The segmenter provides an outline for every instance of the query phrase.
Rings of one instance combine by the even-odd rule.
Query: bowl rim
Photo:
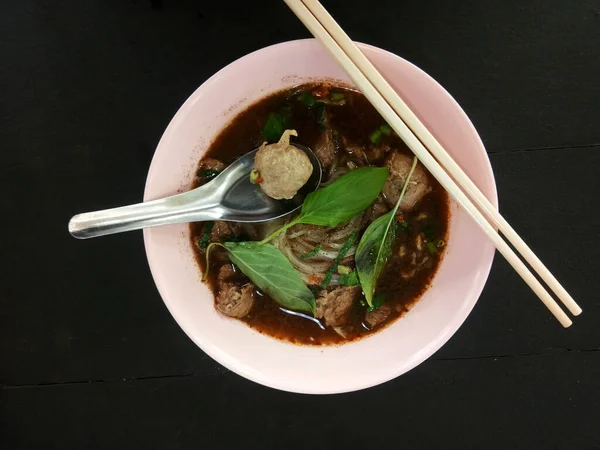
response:
[[[493,247],[488,259],[478,267],[480,275],[477,285],[472,286],[472,301],[461,308],[462,315],[454,320],[453,326],[446,329],[444,333],[440,333],[435,341],[420,352],[417,357],[413,358],[412,363],[392,371],[386,371],[384,375],[366,380],[358,379],[351,387],[345,386],[340,389],[308,389],[268,378],[234,364],[228,359],[214,346],[200,339],[177,318],[179,314],[165,296],[157,275],[158,268],[150,255],[150,247],[149,230],[144,230],[144,245],[149,267],[156,286],[166,307],[179,326],[198,347],[218,363],[237,374],[259,384],[284,391],[308,394],[333,394],[351,392],[375,386],[394,379],[418,366],[441,348],[456,332],[462,325],[473,309],[481,295],[490,273],[494,257]],[[369,44],[356,42],[359,48],[382,54],[414,68],[438,89],[437,95],[442,95],[456,107],[456,113],[466,126],[473,142],[484,162],[485,177],[490,183],[490,202],[498,209],[498,197],[497,188],[489,157],[484,145],[472,122],[458,103],[443,86],[418,66],[391,52]],[[307,38],[281,42],[255,50],[229,63],[198,86],[174,114],[157,145],[157,151],[161,146],[165,138],[180,119],[180,115],[191,105],[201,89],[206,89],[221,77],[222,73],[260,53],[277,51],[284,47],[293,52],[295,46],[313,45],[318,42],[313,38]],[[149,192],[157,159],[153,156],[148,172],[144,192],[144,201],[149,200]]]

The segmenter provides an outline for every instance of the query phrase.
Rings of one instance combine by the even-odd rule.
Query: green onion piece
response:
[[[390,135],[392,131],[392,128],[386,123],[382,125],[371,134],[370,137],[371,142],[375,145],[377,145],[385,135]]]
[[[206,170],[201,170],[197,173],[198,177],[204,178],[208,181],[209,181],[216,177],[220,172],[212,169],[204,169]]]
[[[430,242],[427,243],[427,250],[432,254],[436,254],[438,250],[438,248],[435,243],[434,243],[430,241]]]
[[[445,245],[445,241],[443,239],[439,239],[441,240],[438,240],[436,245],[437,245],[438,248],[443,248]]]
[[[390,135],[392,131],[392,128],[386,123],[382,125],[381,125],[379,129],[384,135]]]
[[[348,267],[343,265],[339,265],[337,269],[338,273],[342,275],[346,275],[353,271]]]
[[[331,92],[330,99],[333,101],[340,101],[345,100],[345,94],[342,92],[333,92],[332,94]]]
[[[197,245],[200,249],[206,249],[210,241],[210,237],[212,229],[214,225],[214,221],[207,221],[204,225],[203,233],[202,237],[198,240]]]
[[[250,181],[252,184],[256,184],[258,179],[260,176],[260,175],[257,169],[253,168],[251,171],[250,176]]]
[[[340,285],[347,286],[356,286],[360,284],[360,283],[357,272],[353,271],[348,274],[341,274],[339,280]],[[366,301],[365,304],[366,306]]]
[[[372,143],[372,144],[377,145],[381,140],[383,136],[383,135],[380,129],[376,129],[370,136],[370,139]]]
[[[318,245],[314,247],[314,249],[300,256],[301,259],[306,259],[311,258],[317,255],[321,249],[321,244],[318,244]]]
[[[311,94],[310,93],[305,91],[306,92],[302,92],[298,97],[298,100],[303,104],[308,107],[312,107],[317,103],[317,99]]]
[[[333,275],[337,268],[340,262],[355,242],[358,234],[357,231],[354,231],[343,245],[324,278],[320,286],[325,289],[329,284]]]

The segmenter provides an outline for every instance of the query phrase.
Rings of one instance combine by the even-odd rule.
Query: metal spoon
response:
[[[217,220],[243,222],[262,222],[272,220],[287,215],[300,208],[305,196],[318,188],[322,177],[322,168],[319,160],[309,148],[294,144],[308,155],[313,166],[313,172],[308,181],[292,200],[274,200],[263,193],[259,186],[250,183],[249,178],[254,162],[254,155],[258,149],[246,154],[235,161],[212,180],[206,184],[188,192],[161,199],[138,204],[76,215],[69,222],[69,231],[75,238],[84,239],[156,226],[197,221]]]

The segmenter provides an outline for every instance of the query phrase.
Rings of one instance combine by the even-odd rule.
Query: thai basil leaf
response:
[[[391,211],[372,222],[363,235],[356,250],[355,261],[357,270],[362,288],[369,306],[373,306],[373,298],[377,280],[386,262],[392,251],[392,244],[395,238],[394,227],[389,225],[394,219],[394,211]]]
[[[411,178],[418,161],[416,156],[410,171],[403,185],[401,193],[397,202],[393,210],[373,221],[362,236],[356,251],[355,258],[356,267],[362,288],[369,307],[374,307],[374,296],[377,280],[384,266],[392,252],[392,248],[396,235],[396,228],[394,225],[396,213],[401,202],[406,192],[409,180]]]
[[[358,277],[357,271],[353,271],[348,274],[341,274],[339,278],[339,284],[345,286],[356,286],[360,284]]]
[[[353,170],[344,175],[328,186],[320,189],[309,194],[304,201],[300,215],[295,219],[282,227],[263,240],[261,244],[268,242],[285,230],[299,223],[334,227],[350,219],[370,205],[378,196],[385,183],[389,172],[388,168],[365,167]]]
[[[376,294],[373,300],[373,305],[366,309],[370,312],[374,311],[380,307],[385,301],[385,297],[381,294]]]
[[[301,214],[293,222],[308,224],[334,227],[348,220],[369,206],[378,196],[387,178],[389,172],[388,168],[379,168],[367,167],[350,171],[328,186],[311,193],[306,198],[302,207]]]
[[[316,305],[314,295],[303,282],[299,274],[288,260],[278,249],[271,245],[262,245],[257,242],[242,242],[238,243],[224,242],[224,246],[228,251],[230,260],[261,290],[266,293],[279,304],[285,308],[314,314]]]

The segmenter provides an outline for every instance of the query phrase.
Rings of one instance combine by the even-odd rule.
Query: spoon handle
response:
[[[179,223],[220,219],[222,215],[219,192],[211,189],[207,185],[188,192],[157,200],[121,207],[86,213],[75,215],[69,222],[68,229],[72,236],[79,239],[85,239],[140,229],[148,227]]]

